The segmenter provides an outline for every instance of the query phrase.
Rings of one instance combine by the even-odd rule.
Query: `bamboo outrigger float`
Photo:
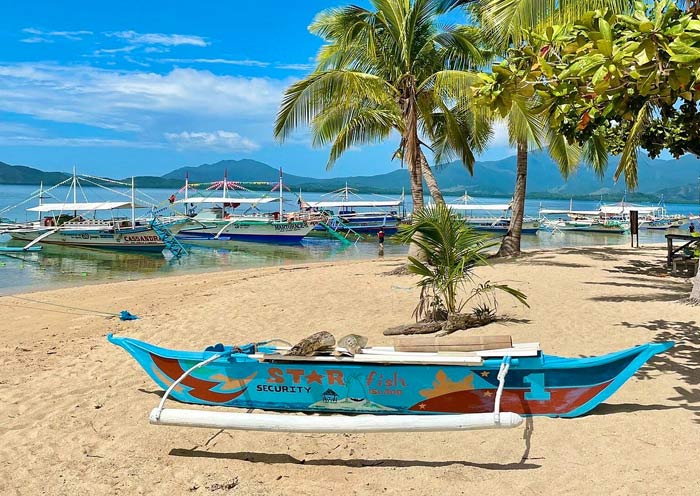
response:
[[[668,350],[674,343],[650,343],[599,357],[565,358],[542,354],[537,343],[515,345],[510,348],[464,352],[402,352],[390,347],[370,347],[353,356],[288,356],[288,347],[272,345],[268,342],[234,346],[217,345],[200,352],[170,350],[125,337],[110,336],[109,341],[125,349],[166,392],[159,405],[150,413],[150,422],[157,425],[300,432],[361,432],[436,431],[518,427],[526,416],[576,417],[587,413],[611,395],[653,355]],[[244,413],[164,408],[169,397],[185,403],[292,412],[353,414],[327,417]]]

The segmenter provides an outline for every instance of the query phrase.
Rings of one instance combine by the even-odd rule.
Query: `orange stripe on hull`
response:
[[[210,390],[222,383],[218,382],[212,382],[188,376],[180,384],[191,388],[187,393],[194,398],[213,403],[225,403],[236,398],[245,392],[247,387],[232,393],[219,393]],[[180,365],[178,360],[161,357],[151,353],[150,355],[153,361],[160,370],[173,381],[179,378],[185,372]]]
[[[547,389],[551,397],[547,400],[526,400],[525,395],[530,391],[526,390],[504,390],[501,399],[501,410],[521,414],[547,415],[564,414],[577,408],[590,400],[608,386],[609,382],[590,387]],[[492,412],[494,408],[496,389],[482,389],[476,390],[458,391],[427,399],[410,407],[411,411],[450,413],[485,413]]]

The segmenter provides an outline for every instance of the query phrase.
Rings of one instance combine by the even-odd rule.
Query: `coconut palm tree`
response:
[[[513,256],[520,253],[521,237],[527,183],[528,151],[534,147],[547,146],[550,155],[558,164],[565,177],[577,168],[582,158],[597,171],[601,171],[607,163],[607,152],[600,136],[594,136],[583,148],[568,144],[562,136],[551,131],[545,118],[535,110],[537,103],[530,86],[522,85],[522,93],[516,92],[512,95],[512,106],[505,112],[510,144],[516,148],[516,179],[514,190],[510,228],[503,240],[498,252],[498,256]],[[577,0],[573,2],[543,2],[535,0],[445,0],[443,8],[450,9],[462,7],[470,21],[478,24],[487,43],[503,56],[507,55],[508,48],[523,43],[527,30],[537,30],[545,36],[547,26],[574,21],[584,12],[597,8],[609,8],[617,12],[624,12],[631,9],[634,0]]]
[[[380,142],[398,134],[400,143],[396,154],[408,167],[414,211],[423,207],[423,178],[437,202],[443,201],[426,157],[425,148],[429,148],[437,162],[457,156],[472,173],[475,152],[482,150],[491,135],[481,113],[472,111],[467,103],[467,90],[473,76],[467,71],[487,62],[477,29],[467,26],[455,27],[438,25],[438,20],[443,12],[444,0],[371,0],[373,9],[349,6],[328,9],[318,14],[309,29],[326,41],[318,54],[316,71],[287,88],[277,115],[274,134],[282,142],[298,127],[309,125],[314,146],[330,146],[327,168],[331,168],[341,155],[351,147]]]

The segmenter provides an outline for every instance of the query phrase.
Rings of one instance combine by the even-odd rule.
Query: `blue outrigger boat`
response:
[[[108,335],[108,341],[125,349],[158,385],[167,391],[159,407],[151,412],[151,423],[161,424],[245,429],[292,430],[307,432],[342,432],[377,430],[441,430],[510,427],[520,425],[523,416],[577,417],[590,411],[617,391],[649,358],[672,347],[673,342],[649,343],[602,356],[586,358],[566,358],[543,354],[537,343],[516,345],[507,349],[446,353],[398,352],[388,347],[370,347],[351,357],[322,356],[294,357],[285,355],[287,347],[279,347],[267,342],[233,346],[216,345],[199,352],[170,350],[130,338]],[[292,412],[358,414],[373,414],[348,417],[344,423],[316,416],[306,425],[303,417],[292,416],[292,426],[281,418],[286,416],[163,409],[168,396],[185,403]]]

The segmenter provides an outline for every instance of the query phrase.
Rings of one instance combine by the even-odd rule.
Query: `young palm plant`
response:
[[[421,289],[419,302],[414,312],[415,319],[436,320],[445,320],[448,316],[461,313],[465,306],[471,302],[475,303],[472,313],[481,314],[496,309],[495,293],[499,291],[507,293],[526,305],[526,295],[520,291],[503,284],[499,284],[488,281],[478,283],[475,279],[474,270],[477,266],[485,265],[488,250],[498,244],[489,235],[475,231],[459,218],[446,205],[436,204],[414,213],[413,224],[401,227],[398,237],[404,242],[413,241],[423,253],[425,261],[409,256],[409,271],[422,277],[418,284]]]
[[[309,28],[311,32],[323,38],[326,43],[318,53],[316,70],[287,89],[277,115],[274,134],[282,142],[298,127],[310,125],[314,147],[330,146],[328,169],[351,147],[380,142],[395,134],[401,140],[397,154],[408,167],[414,211],[423,207],[423,177],[430,188],[437,203],[443,202],[422,148],[431,148],[437,161],[453,157],[459,158],[471,172],[476,153],[483,149],[490,136],[490,128],[463,102],[468,96],[466,89],[475,76],[468,71],[487,62],[486,52],[482,48],[478,30],[468,26],[442,26],[439,22],[445,2],[440,0],[371,0],[372,9],[350,6],[327,9],[319,14]]]

